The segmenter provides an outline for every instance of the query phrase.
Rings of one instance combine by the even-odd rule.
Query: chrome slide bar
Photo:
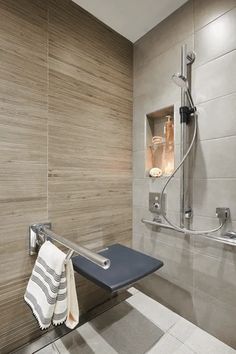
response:
[[[104,269],[108,269],[110,266],[110,260],[97,253],[94,252],[71,241],[66,239],[50,230],[51,225],[49,222],[44,224],[34,224],[29,227],[29,254],[32,255],[37,254],[38,249],[47,239],[55,241],[69,249],[69,251],[67,255],[67,259],[73,257],[71,256],[75,253],[80,255]]]
[[[233,246],[236,246],[236,232],[230,231],[231,232],[227,232],[222,236],[215,236],[205,235],[207,234],[197,235],[200,237],[206,238],[210,240]],[[180,232],[182,231],[176,230],[172,226],[162,223],[163,222],[158,222],[145,219],[141,219],[141,223],[142,221],[145,225],[146,224],[162,228],[174,230],[174,231],[182,233]],[[185,234],[187,233],[183,232],[181,232]]]

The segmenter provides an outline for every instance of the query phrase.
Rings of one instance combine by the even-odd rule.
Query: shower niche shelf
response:
[[[169,175],[173,172],[174,168],[174,106],[172,105],[153,112],[146,115],[146,162],[145,166],[146,176],[153,178],[159,178],[164,177]]]

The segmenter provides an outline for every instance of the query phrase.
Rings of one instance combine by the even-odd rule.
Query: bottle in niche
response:
[[[163,173],[166,175],[170,175],[173,172],[174,168],[174,127],[173,120],[171,116],[166,116],[167,120],[165,123],[164,128],[164,134],[165,142],[163,154],[164,165],[164,169]]]

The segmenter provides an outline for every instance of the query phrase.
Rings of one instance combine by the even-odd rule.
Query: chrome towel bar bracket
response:
[[[104,257],[98,253],[96,253],[69,240],[65,238],[54,233],[51,229],[51,222],[46,222],[48,223],[34,224],[30,225],[29,230],[29,255],[33,255],[37,254],[39,249],[43,243],[47,240],[55,241],[64,246],[68,249],[68,253],[66,259],[71,258],[74,253],[80,255],[104,269],[108,269],[110,266],[110,260]]]

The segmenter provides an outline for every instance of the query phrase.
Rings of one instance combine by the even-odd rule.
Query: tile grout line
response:
[[[236,8],[235,4],[234,6],[223,13],[215,18],[204,25],[196,29],[194,25],[194,34],[200,31],[204,28],[208,26],[210,24],[217,20],[223,16]],[[195,4],[195,1],[194,2]]]
[[[217,96],[214,97],[203,101],[197,102],[196,101],[196,106],[210,102],[214,100],[222,98],[227,96],[232,95],[236,93],[236,90],[234,90],[228,93],[223,95]],[[235,50],[236,52],[236,49]]]
[[[47,5],[47,173],[47,207],[46,205],[47,211],[47,220],[49,220],[49,178],[49,5]]]
[[[207,61],[201,63],[201,62],[193,68],[193,71],[195,71],[200,68],[203,67],[203,66],[215,61],[216,60],[217,60],[224,57],[224,56],[229,54],[235,51],[236,50],[235,48],[230,50],[229,50],[221,54],[219,54],[219,55],[207,60]]]

